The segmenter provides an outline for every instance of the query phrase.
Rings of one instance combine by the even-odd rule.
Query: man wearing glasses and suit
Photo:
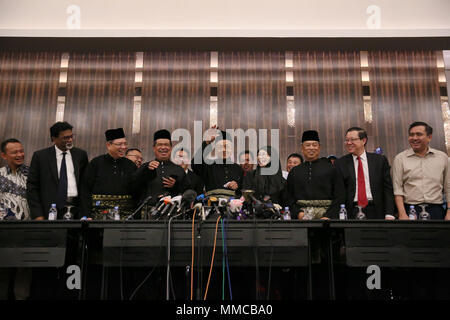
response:
[[[345,138],[345,148],[349,153],[336,161],[335,166],[339,171],[343,178],[346,191],[346,208],[348,213],[349,219],[356,219],[359,211],[358,205],[367,219],[386,219],[391,220],[395,219],[394,214],[394,201],[392,181],[390,174],[390,168],[387,159],[381,155],[366,152],[365,147],[368,138],[365,130],[358,127],[352,127],[347,130]]]
[[[31,219],[42,220],[47,219],[49,210],[52,204],[56,204],[58,213],[57,218],[61,219],[68,206],[74,207],[71,211],[74,218],[77,218],[80,206],[81,178],[88,164],[88,157],[86,151],[80,149],[73,146],[74,136],[72,132],[73,127],[68,122],[57,122],[50,129],[50,133],[51,139],[54,145],[48,148],[34,152],[31,162],[27,183],[27,187],[26,196],[30,210]]]

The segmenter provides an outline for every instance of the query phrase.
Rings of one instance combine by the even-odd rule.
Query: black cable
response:
[[[156,270],[158,263],[155,263],[155,264],[149,273],[144,279],[136,288],[131,295],[129,299],[130,300],[132,300],[133,299],[135,295],[139,290],[145,283],[155,270]],[[158,262],[163,260],[163,246],[164,240],[166,236],[166,232],[167,228],[163,228],[164,231],[162,235],[159,250],[159,258]]]

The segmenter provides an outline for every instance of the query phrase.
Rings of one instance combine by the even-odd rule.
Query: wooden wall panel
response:
[[[367,123],[364,119],[359,51],[294,51],[294,84],[286,83],[284,51],[260,51],[231,51],[219,52],[219,72],[218,93],[218,124],[221,129],[280,129],[281,157],[283,167],[287,155],[292,152],[299,152],[302,132],[308,129],[318,129],[322,142],[322,156],[344,154],[343,140],[346,129],[351,126],[360,126],[367,129],[369,136],[369,151],[380,145],[391,162],[398,152],[408,147],[407,132],[409,123],[419,120],[428,122],[434,129],[432,146],[445,151],[444,129],[439,98],[439,88],[435,53],[431,51],[369,51],[370,90],[372,101],[373,123]],[[203,131],[209,127],[210,84],[210,51],[153,51],[144,53],[141,122],[141,132],[132,136],[133,99],[135,92],[135,52],[111,52],[70,52],[67,87],[64,119],[74,125],[77,136],[76,145],[87,150],[91,158],[105,152],[104,131],[109,128],[124,127],[130,146],[142,148],[146,159],[152,159],[153,132],[162,128],[170,130],[185,128],[193,132],[193,120],[203,120]],[[49,127],[55,122],[61,52],[15,52],[3,50],[0,54],[0,139],[15,137],[24,142],[28,163],[34,150],[50,145]],[[294,86],[295,108],[295,128],[287,127],[286,100],[286,85]]]
[[[280,139],[279,144],[280,158],[282,166],[289,151],[285,139],[287,127],[286,108],[286,80],[284,52],[275,51],[263,52],[219,52],[219,62],[218,101],[218,126],[222,129],[241,129],[246,130],[250,128],[258,129],[279,129]],[[268,132],[268,144],[273,144],[270,140],[270,132]]]
[[[123,127],[130,146],[135,144],[131,131],[133,110],[135,54],[131,52],[103,53],[70,53],[64,120],[73,125],[76,136],[75,145],[88,151],[89,158],[91,159],[106,152],[104,131],[111,128]]]
[[[56,114],[57,90],[59,75],[60,54],[56,52],[12,52],[2,51],[0,55],[0,141],[10,138],[17,138],[24,144],[26,155],[26,162],[29,163],[34,151],[50,145],[49,128],[54,122]]]
[[[203,121],[203,131],[209,127],[209,113],[210,93],[209,80],[210,52],[144,52],[141,123],[141,132],[137,136],[137,144],[144,152],[145,161],[154,158],[152,147],[154,132],[160,129],[166,129],[172,131],[178,128],[185,128],[191,132],[191,143],[193,152],[194,121]]]
[[[439,87],[435,53],[431,51],[371,51],[369,55],[369,73],[371,81],[372,108],[374,115],[373,130],[372,134],[375,145],[383,148],[385,155],[392,161],[396,154],[410,147],[408,141],[408,126],[415,121],[424,121],[433,127],[433,138],[430,146],[446,152],[442,114],[439,96]]]
[[[344,144],[345,131],[352,126],[365,127],[364,118],[360,62],[359,53],[354,51],[343,52],[337,51],[302,51],[294,53],[294,90],[296,113],[296,120],[294,133],[288,137],[289,145],[301,150],[301,142],[302,132],[306,130],[318,130],[321,143],[321,156],[325,157],[332,154],[339,156],[345,155]]]

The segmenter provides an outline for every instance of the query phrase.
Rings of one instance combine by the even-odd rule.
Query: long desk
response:
[[[330,290],[330,299],[334,299],[333,244],[341,241],[341,245],[345,250],[345,264],[350,267],[366,267],[370,265],[377,265],[381,267],[436,268],[450,268],[450,221],[386,221],[382,220],[360,221],[341,221],[337,220],[323,221],[281,221],[253,220],[251,221],[225,221],[224,226],[226,238],[222,239],[222,225],[218,226],[214,265],[219,266],[222,260],[223,248],[222,242],[226,240],[229,264],[233,267],[255,266],[308,267],[308,298],[312,298],[311,255],[311,247],[313,243],[319,247],[325,260],[320,261],[327,265]],[[62,267],[66,264],[65,258],[74,247],[67,247],[68,236],[80,242],[82,250],[76,252],[81,265],[84,289],[84,274],[88,270],[90,262],[89,255],[97,255],[97,262],[106,268],[118,266],[122,267],[165,266],[168,260],[168,221],[43,221],[7,222],[1,221],[0,226],[0,267]],[[192,221],[173,221],[171,225],[170,266],[185,266],[190,264],[192,251]],[[212,220],[202,222],[196,221],[194,228],[194,239],[196,266],[206,267],[210,265],[214,241],[216,222]]]

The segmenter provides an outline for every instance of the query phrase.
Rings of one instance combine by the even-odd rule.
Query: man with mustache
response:
[[[57,216],[60,220],[66,211],[68,205],[73,206],[72,213],[76,219],[80,208],[81,178],[88,164],[87,152],[73,146],[74,136],[72,131],[73,127],[68,122],[57,122],[50,129],[50,133],[51,139],[54,145],[48,148],[41,150],[35,152],[32,158],[27,183],[27,187],[26,196],[30,210],[31,218],[38,220],[43,220],[48,218],[48,213],[52,204],[56,204],[58,213]]]
[[[154,205],[158,202],[158,198],[163,195],[168,195],[175,196],[184,192],[188,187],[187,182],[185,179],[186,174],[182,168],[171,161],[172,144],[171,139],[171,134],[167,129],[155,131],[154,136],[153,150],[155,155],[155,160],[144,163],[136,173],[136,185],[138,189],[143,191],[140,197],[141,201],[149,196],[153,196],[149,201],[149,205]]]
[[[111,208],[118,206],[121,219],[125,218],[133,212],[135,203],[133,199],[134,193],[133,175],[137,169],[135,164],[130,160],[125,157],[127,146],[127,142],[123,128],[105,130],[107,153],[99,156],[91,160],[86,170],[83,182],[83,213],[86,217],[98,220],[105,218],[103,213],[106,208]]]
[[[448,157],[444,152],[429,147],[432,137],[432,128],[427,123],[421,122],[413,122],[409,128],[409,143],[411,148],[399,153],[394,159],[392,171],[395,202],[399,213],[399,219],[407,220],[409,207],[413,204],[419,216],[423,208],[419,205],[425,205],[425,209],[431,215],[430,219],[441,219],[450,220],[450,175]],[[442,206],[443,202],[443,192],[445,192],[447,203],[447,210],[445,213]]]
[[[336,168],[332,166],[328,159],[320,159],[320,142],[318,132],[314,130],[303,131],[302,140],[302,152],[306,162],[292,168],[288,176],[287,182],[288,194],[288,201],[290,205],[291,214],[294,219],[302,219],[307,211],[312,213],[312,218],[323,219],[338,218],[339,205],[345,203],[344,184]]]
[[[0,220],[29,220],[30,216],[29,209],[26,198],[26,185],[29,167],[24,164],[25,155],[24,148],[20,141],[16,139],[7,139],[1,143],[1,156],[6,162],[6,166],[0,168],[0,201],[3,205],[5,210],[4,214],[0,216]],[[0,268],[0,300],[6,300],[8,297],[8,289],[12,281],[14,284],[14,298],[17,300],[24,300],[28,298],[30,293],[31,277],[31,268]]]
[[[29,167],[24,164],[25,155],[23,146],[19,140],[15,139],[9,139],[2,142],[1,147],[1,156],[6,162],[6,166],[0,169],[0,203],[2,203],[12,216],[7,218],[5,213],[5,217],[0,216],[0,220],[8,219],[17,220],[29,220],[30,216],[29,209],[26,198],[26,183],[29,170]]]

